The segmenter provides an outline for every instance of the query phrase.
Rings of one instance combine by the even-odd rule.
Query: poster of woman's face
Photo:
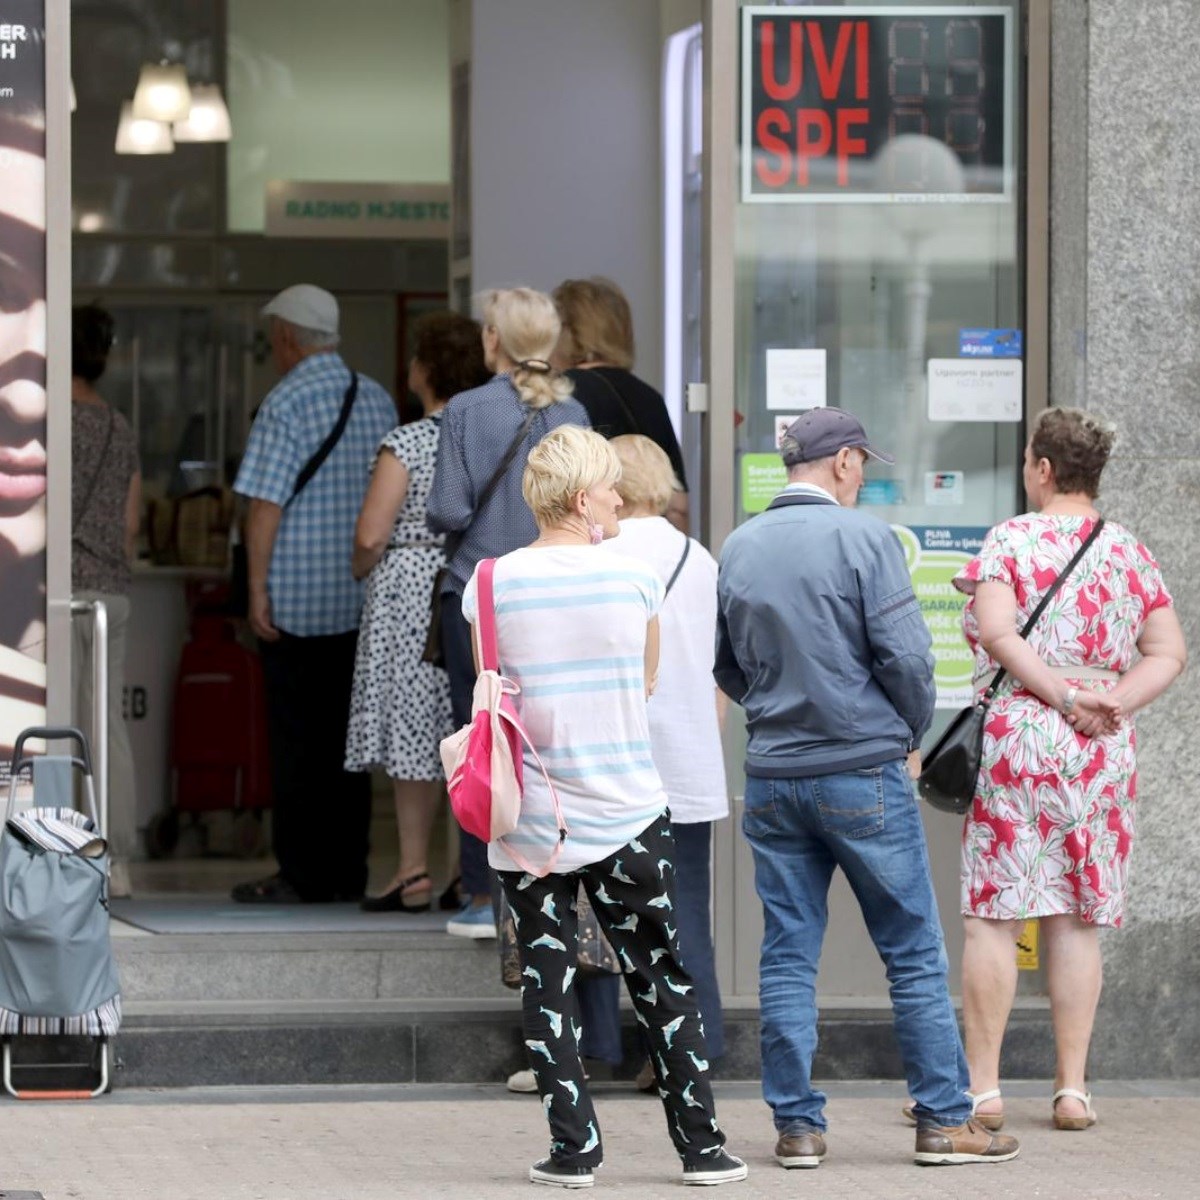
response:
[[[0,0],[0,749],[11,746],[21,728],[44,721],[46,493],[47,489],[45,96],[44,0]]]

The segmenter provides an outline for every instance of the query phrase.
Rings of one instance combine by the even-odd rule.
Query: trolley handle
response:
[[[22,753],[25,742],[30,739],[38,739],[46,741],[56,741],[67,740],[77,742],[80,754],[72,756],[72,764],[81,768],[87,776],[92,774],[91,755],[86,737],[78,728],[65,726],[31,727],[24,730],[18,735],[12,756],[11,775],[15,779],[19,771],[33,763],[33,757],[24,757]]]

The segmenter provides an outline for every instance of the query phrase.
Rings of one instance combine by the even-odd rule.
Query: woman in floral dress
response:
[[[1014,945],[1025,919],[1040,918],[1057,1052],[1053,1119],[1057,1129],[1084,1129],[1096,1121],[1085,1084],[1087,1052],[1102,980],[1097,927],[1121,925],[1136,812],[1135,712],[1160,695],[1182,670],[1186,657],[1183,635],[1156,561],[1131,533],[1110,520],[1024,641],[1018,631],[1100,519],[1094,503],[1115,435],[1112,428],[1078,409],[1053,408],[1040,415],[1025,453],[1024,485],[1034,510],[992,528],[979,554],[954,582],[967,596],[964,630],[975,655],[978,688],[1002,665],[1012,677],[991,706],[974,802],[964,828],[961,901],[967,930],[962,973],[966,1048],[978,1113],[1000,1123],[999,1053],[1018,978]]]
[[[384,770],[392,780],[399,846],[399,867],[381,894],[363,899],[362,908],[370,912],[421,912],[430,908],[432,887],[427,861],[432,826],[442,802],[443,775],[438,743],[454,729],[447,672],[422,660],[435,575],[445,561],[442,536],[431,533],[425,523],[426,504],[435,469],[441,413],[450,396],[478,386],[490,376],[483,359],[479,324],[453,312],[430,312],[418,320],[407,386],[421,401],[424,418],[395,427],[383,440],[371,468],[372,476],[356,526],[351,566],[356,579],[367,579],[357,650],[345,763],[347,771]]]

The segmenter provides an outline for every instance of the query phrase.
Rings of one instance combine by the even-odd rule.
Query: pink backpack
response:
[[[463,829],[486,842],[500,839],[508,855],[523,870],[540,878],[549,873],[560,854],[567,830],[556,790],[516,711],[513,700],[521,689],[499,673],[493,582],[496,559],[481,560],[477,573],[477,620],[475,624],[481,669],[474,690],[471,723],[439,743],[452,810]],[[559,839],[547,862],[538,869],[502,839],[517,828],[523,791],[523,748],[527,748],[547,783],[553,803]]]

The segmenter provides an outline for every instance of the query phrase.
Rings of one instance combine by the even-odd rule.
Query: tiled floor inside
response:
[[[233,852],[237,838],[230,814],[206,814],[199,825],[184,817],[176,852],[165,858],[137,860],[128,864],[133,902],[161,903],[176,900],[194,909],[202,901],[215,909],[227,909],[230,889],[239,882],[268,876],[276,870],[276,862],[268,852],[256,857],[244,857]],[[376,780],[371,831],[369,894],[380,893],[394,876],[398,861],[398,844],[391,792],[386,780]],[[434,882],[434,900],[457,874],[457,834],[448,804],[435,826],[429,855],[429,870]],[[119,919],[114,922],[114,934],[136,936],[144,931]],[[262,844],[269,847],[270,830],[268,814],[263,829]],[[398,919],[384,913],[384,919],[393,922]],[[349,906],[327,906],[341,909]]]

